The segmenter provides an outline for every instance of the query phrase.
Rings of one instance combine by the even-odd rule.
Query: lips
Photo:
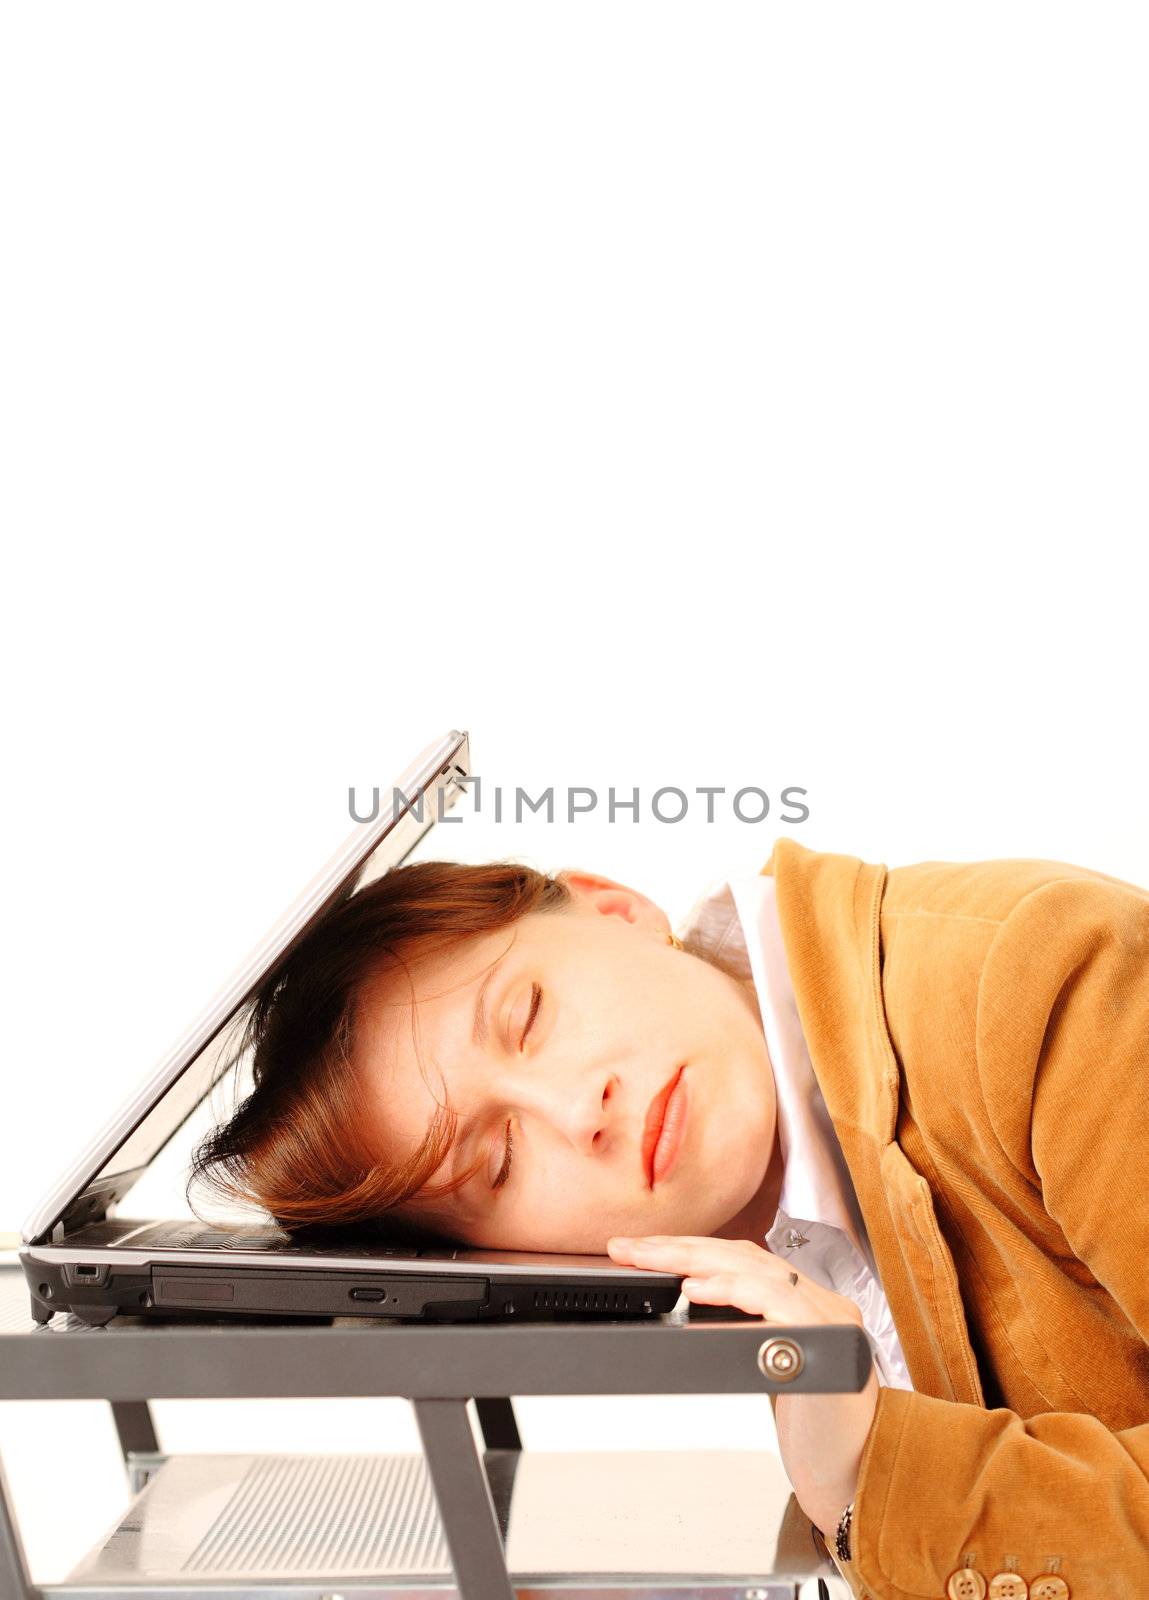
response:
[[[645,1119],[641,1149],[643,1172],[648,1187],[653,1188],[653,1156],[662,1128],[667,1105],[671,1095],[684,1069],[683,1063],[650,1103]]]

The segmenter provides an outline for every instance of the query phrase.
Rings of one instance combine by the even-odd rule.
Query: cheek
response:
[[[609,1197],[592,1183],[589,1188],[584,1174],[579,1178],[560,1160],[552,1160],[547,1170],[535,1172],[521,1184],[515,1195],[506,1197],[507,1204],[500,1208],[499,1220],[531,1242],[527,1247],[548,1250],[564,1248],[562,1241],[573,1228],[585,1226],[588,1214],[598,1210]]]

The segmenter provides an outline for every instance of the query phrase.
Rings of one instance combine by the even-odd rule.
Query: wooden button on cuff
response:
[[[946,1593],[949,1600],[985,1600],[987,1593],[987,1584],[983,1575],[972,1567],[964,1567],[952,1573],[948,1579]]]
[[[988,1600],[1029,1600],[1029,1589],[1025,1580],[1017,1572],[1003,1572],[997,1574],[990,1580],[988,1590]]]

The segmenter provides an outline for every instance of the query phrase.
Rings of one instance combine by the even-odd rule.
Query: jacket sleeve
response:
[[[1048,881],[1022,898],[993,937],[978,980],[976,1049],[987,1109],[1008,1158],[1027,1176],[1040,1207],[1065,1239],[1068,1257],[1107,1291],[1113,1307],[1140,1334],[1149,1381],[1149,893],[1101,876]],[[882,1388],[860,1465],[849,1561],[835,1562],[854,1594],[880,1600],[918,1600],[958,1592],[979,1600],[1009,1551],[1032,1600],[1106,1600],[1149,1596],[1149,1419],[1113,1432],[1093,1414],[1052,1411],[1027,1417],[890,1387]],[[980,1572],[981,1586],[946,1588],[967,1559]],[[1026,1594],[1006,1582],[989,1593]]]

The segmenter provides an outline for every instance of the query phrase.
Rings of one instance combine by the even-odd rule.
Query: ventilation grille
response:
[[[536,1310],[550,1310],[600,1312],[607,1311],[624,1312],[629,1309],[629,1292],[599,1289],[577,1290],[541,1290],[534,1291],[533,1305]]]
[[[182,1565],[188,1574],[311,1575],[451,1573],[451,1566],[424,1457],[418,1455],[287,1456],[255,1458],[216,1519]]]

